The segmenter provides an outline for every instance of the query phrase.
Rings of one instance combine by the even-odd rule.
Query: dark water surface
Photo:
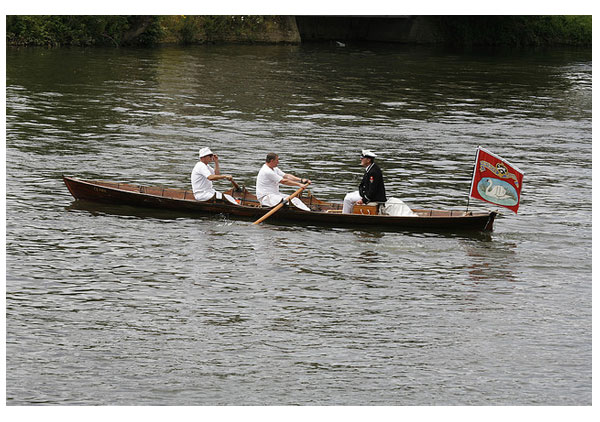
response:
[[[309,46],[217,46],[147,49],[12,49],[7,52],[6,215],[6,403],[12,405],[50,404],[91,405],[591,405],[592,392],[592,51],[557,50],[528,52],[458,53],[384,45]],[[61,181],[61,175],[187,188],[199,147],[208,146],[220,155],[222,170],[253,189],[256,174],[268,151],[280,153],[282,170],[313,179],[315,196],[338,201],[357,186],[362,172],[357,158],[361,147],[378,151],[389,194],[418,207],[465,208],[475,151],[479,144],[504,157],[526,172],[520,213],[499,218],[492,236],[396,232],[273,224],[258,226],[220,216],[199,217],[75,202]],[[488,208],[479,201],[472,209]]]

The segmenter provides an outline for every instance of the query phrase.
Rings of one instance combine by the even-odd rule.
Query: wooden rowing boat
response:
[[[114,182],[82,180],[63,176],[64,182],[74,199],[113,204],[181,211],[193,213],[222,214],[251,219],[256,219],[267,213],[271,208],[261,206],[256,197],[244,188],[230,190],[226,192],[231,199],[196,201],[191,190],[145,186]],[[394,216],[374,214],[375,208],[363,207],[355,207],[354,214],[341,214],[342,204],[323,201],[316,198],[309,191],[298,197],[309,207],[310,211],[302,210],[292,205],[286,205],[271,217],[271,219],[336,226],[353,226],[358,227],[373,226],[388,229],[426,231],[430,230],[467,231],[492,231],[497,212],[467,212],[459,210],[412,209],[418,216]]]

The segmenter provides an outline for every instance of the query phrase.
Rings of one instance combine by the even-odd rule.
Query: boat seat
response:
[[[376,202],[370,202],[367,204],[358,205],[356,204],[354,205],[352,213],[355,214],[371,215],[375,215],[379,214],[379,207],[380,203]]]

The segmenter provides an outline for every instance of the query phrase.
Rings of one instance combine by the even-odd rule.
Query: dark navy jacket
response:
[[[366,204],[370,202],[385,202],[387,201],[383,178],[381,170],[374,162],[369,169],[365,173],[359,187],[359,192],[363,202]]]

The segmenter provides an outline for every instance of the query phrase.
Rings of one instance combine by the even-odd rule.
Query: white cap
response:
[[[373,152],[372,151],[367,149],[363,149],[361,153],[361,156],[363,157],[374,158],[378,156]]]
[[[201,158],[208,155],[212,155],[213,154],[211,150],[207,147],[206,147],[199,149],[199,158]]]

